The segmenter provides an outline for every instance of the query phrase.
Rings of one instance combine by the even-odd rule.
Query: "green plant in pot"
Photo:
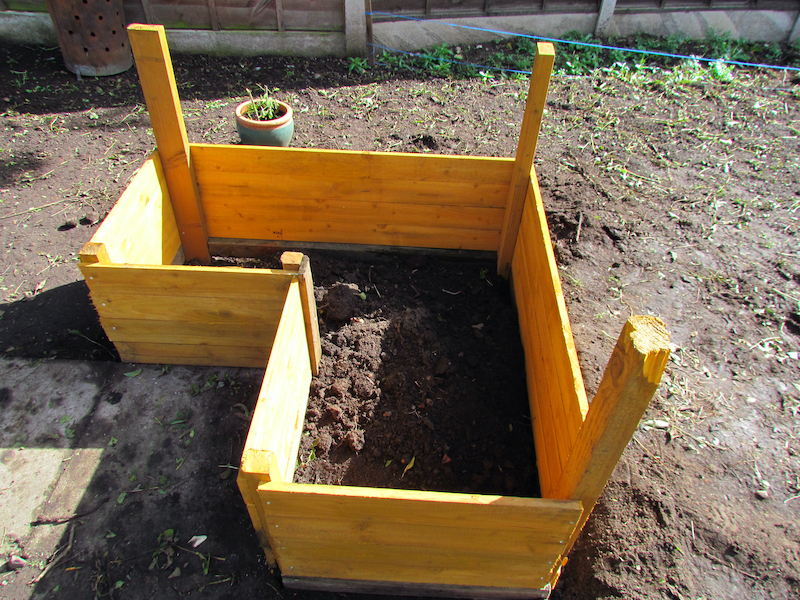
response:
[[[263,94],[255,99],[250,90],[246,90],[250,99],[238,105],[235,111],[237,129],[243,143],[250,145],[275,146],[289,146],[294,132],[293,111],[289,105],[272,97],[269,88],[263,88]]]

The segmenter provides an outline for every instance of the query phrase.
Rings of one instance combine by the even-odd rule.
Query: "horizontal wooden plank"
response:
[[[267,511],[270,516],[270,525],[278,529],[277,535],[283,540],[291,539],[301,544],[313,544],[318,538],[334,540],[344,545],[380,542],[384,545],[405,548],[411,545],[421,551],[429,549],[452,550],[456,540],[481,540],[479,548],[470,548],[468,552],[478,552],[520,558],[524,556],[551,558],[562,550],[565,542],[565,531],[534,515],[534,527],[520,526],[513,522],[497,523],[488,536],[485,528],[472,528],[469,523],[450,524],[445,518],[435,526],[437,532],[432,536],[430,523],[417,523],[412,519],[404,523],[393,521],[387,522],[367,514],[358,522],[352,518],[339,519],[322,517],[312,512],[301,517],[282,515],[270,505]]]
[[[551,588],[547,586],[540,590],[525,588],[496,587],[419,583],[355,580],[351,579],[289,576],[283,573],[282,582],[285,588],[324,592],[339,592],[365,594],[374,594],[452,598],[479,598],[483,600],[530,600],[538,598],[546,599],[550,596]]]
[[[436,525],[445,521],[454,526],[468,524],[470,528],[493,530],[500,523],[509,522],[524,529],[537,530],[543,521],[550,521],[549,527],[566,526],[581,510],[581,504],[576,501],[423,491],[343,486],[269,483],[261,487],[258,493],[271,503],[271,510],[278,514],[301,517],[312,512],[319,518],[362,518],[367,514],[362,511],[368,508],[371,514],[388,522],[429,524]]]
[[[215,195],[206,194],[201,198],[209,226],[209,231],[214,232],[224,227],[234,228],[236,222],[252,222],[274,228],[288,221],[301,221],[313,223],[319,226],[338,227],[341,223],[368,227],[401,229],[415,227],[458,230],[483,230],[500,232],[504,209],[460,206],[442,206],[415,204],[364,202],[359,201],[293,198],[289,196],[280,198],[269,196],[258,198],[244,198],[231,194]]]
[[[207,343],[212,339],[217,345],[271,346],[276,332],[280,314],[277,309],[272,317],[265,313],[263,321],[242,324],[232,323],[200,323],[183,321],[178,314],[171,320],[101,318],[101,323],[109,339],[114,342],[120,341],[161,343],[167,340],[171,343],[180,344],[198,344]]]
[[[508,193],[508,182],[488,183],[478,179],[451,181],[391,180],[360,177],[355,172],[348,177],[342,173],[335,177],[314,177],[314,173],[290,171],[280,176],[270,173],[258,172],[245,175],[237,172],[206,170],[198,170],[197,177],[200,190],[206,204],[209,197],[230,197],[245,206],[257,199],[271,203],[287,199],[305,201],[301,206],[316,207],[313,203],[364,202],[379,204],[383,203],[465,207],[504,208]]]
[[[268,451],[274,453],[283,481],[290,481],[293,477],[308,398],[312,374],[312,370],[308,348],[299,285],[295,280],[289,288],[272,349],[245,446],[245,454],[250,450]]]
[[[304,10],[299,10],[286,0],[284,0],[283,20],[285,31],[344,31],[344,14],[341,3],[337,6],[331,6],[329,2],[321,3],[318,7],[313,3],[307,4],[308,8]],[[265,10],[255,13],[251,7],[224,7],[217,4],[217,12],[221,27],[225,29],[258,29],[277,30],[278,26],[274,7],[268,5]]]
[[[185,345],[173,344],[154,344],[134,342],[116,342],[115,345],[123,361],[162,364],[200,365],[217,366],[263,367],[267,363],[269,356],[269,348],[260,347],[226,346],[216,346],[192,344]]]
[[[530,557],[520,560],[480,552],[479,548],[467,548],[471,544],[479,544],[480,540],[465,539],[451,550],[437,552],[416,549],[413,545],[403,548],[385,546],[379,543],[356,546],[343,545],[320,537],[316,543],[300,545],[286,541],[278,533],[274,539],[279,546],[275,553],[281,572],[297,576],[405,582],[505,587],[527,587],[538,590],[548,584],[548,576],[553,563],[561,554],[545,558]]]
[[[295,274],[284,270],[264,269],[248,269],[237,267],[199,267],[179,265],[174,266],[90,264],[82,268],[88,286],[93,293],[110,297],[115,293],[148,296],[178,296],[264,300],[272,295],[282,304],[287,289]]]
[[[278,223],[230,218],[223,222],[209,220],[209,233],[211,237],[322,243],[360,244],[384,246],[401,246],[427,248],[439,248],[490,251],[496,251],[500,231],[483,230],[455,229],[387,224],[366,225],[357,223],[320,223],[305,221],[285,221]]]
[[[156,321],[174,321],[178,317],[182,322],[200,324],[211,323],[219,325],[229,324],[254,325],[279,319],[282,303],[278,297],[266,297],[260,301],[233,302],[230,296],[211,297],[163,296],[148,296],[136,293],[122,294],[115,290],[100,289],[96,292],[90,288],[90,294],[94,304],[102,320],[113,319],[136,319]]]
[[[447,182],[456,183],[473,182],[491,185],[508,186],[514,159],[398,153],[365,152],[288,148],[275,148],[229,145],[190,144],[193,162],[198,177],[206,177],[208,171],[239,173],[244,178],[257,174],[280,174],[284,178],[289,173],[306,173],[319,180],[348,178],[396,181]]]

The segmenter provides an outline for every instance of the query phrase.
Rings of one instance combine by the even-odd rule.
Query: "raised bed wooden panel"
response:
[[[288,149],[192,144],[191,149],[203,208],[211,237],[398,246],[497,250],[513,161],[509,159],[478,158],[300,149]]]
[[[546,597],[579,533],[656,388],[670,351],[668,333],[655,317],[632,317],[626,324],[594,401],[588,405],[532,159],[553,55],[552,45],[539,45],[520,145],[515,159],[480,158],[188,144],[162,28],[137,25],[129,30],[154,128],[170,168],[162,171],[157,153],[148,160],[81,255],[81,267],[105,329],[125,360],[267,367],[242,457],[237,483],[269,563],[279,565],[286,585],[310,589],[497,598]],[[279,271],[169,265],[190,244],[195,258],[208,254],[208,238],[257,244],[267,241],[358,244],[498,251],[498,270],[511,276],[524,349],[533,428],[543,499],[292,484],[312,375],[316,372],[320,350],[309,260],[299,253],[285,253]]]
[[[514,292],[518,310],[522,340],[525,353],[529,400],[534,429],[538,466],[543,497],[552,497],[552,490],[557,484],[588,410],[588,405],[551,242],[535,172],[532,172],[512,264]]]
[[[582,512],[579,502],[414,491],[315,485],[303,485],[269,482],[259,486],[258,493],[266,512],[277,561],[282,571],[294,578],[312,577],[468,586],[541,589],[547,586],[554,556],[561,555]]]

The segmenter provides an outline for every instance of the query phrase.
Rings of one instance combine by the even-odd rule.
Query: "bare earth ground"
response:
[[[779,73],[741,72],[728,84],[682,69],[641,80],[632,75],[553,79],[537,155],[537,166],[586,385],[592,396],[625,318],[632,313],[653,313],[665,319],[676,348],[658,393],[573,552],[553,596],[559,598],[799,598],[800,592],[800,226],[800,87]],[[58,51],[0,46],[0,242],[2,246],[0,352],[4,352],[0,400],[4,413],[0,447],[103,448],[103,457],[62,543],[68,547],[37,585],[28,585],[52,556],[32,556],[23,570],[0,574],[7,597],[271,597],[311,597],[281,589],[278,575],[268,572],[227,465],[235,466],[259,382],[258,370],[144,367],[133,379],[133,366],[116,364],[96,321],[75,263],[77,254],[154,144],[135,73],[78,81],[63,69]],[[236,101],[259,82],[279,87],[298,112],[295,146],[514,156],[527,84],[509,81],[458,81],[380,71],[349,77],[344,61],[175,58],[175,68],[192,141],[236,143],[232,114]],[[96,387],[75,423],[59,397],[21,397],[22,373],[48,366],[72,369]],[[26,538],[4,528],[3,550],[25,555]],[[186,392],[159,398],[160,378],[168,378]],[[187,539],[202,532],[209,539],[192,553]],[[142,381],[150,392],[134,395],[130,381]],[[34,420],[45,433],[27,436]]]

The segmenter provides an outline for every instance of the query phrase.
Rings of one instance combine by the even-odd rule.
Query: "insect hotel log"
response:
[[[310,589],[496,598],[547,598],[572,547],[657,387],[669,355],[669,334],[655,317],[631,317],[624,326],[592,404],[587,402],[533,161],[554,55],[553,45],[539,42],[516,158],[490,158],[193,144],[188,143],[164,31],[160,26],[131,25],[129,33],[158,148],[144,163],[81,255],[81,267],[104,328],[124,361],[267,367],[241,461],[238,484],[268,561],[279,566],[285,586]],[[233,244],[262,244],[269,240],[297,243],[481,250],[497,252],[498,272],[511,279],[525,355],[527,383],[542,498],[530,498],[301,484],[292,483],[311,379],[318,366],[320,338],[308,258],[296,252],[284,253],[282,270],[187,266],[208,264],[211,250]]]

